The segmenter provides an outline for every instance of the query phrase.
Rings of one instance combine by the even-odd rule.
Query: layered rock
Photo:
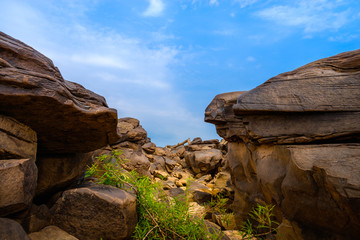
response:
[[[117,117],[116,110],[108,108],[104,98],[84,88],[78,84],[64,80],[59,71],[53,64],[51,60],[27,45],[5,34],[0,31],[0,111],[4,115],[10,116],[31,127],[38,134],[39,152],[60,153],[87,152],[117,141],[118,137],[116,131]]]
[[[59,71],[48,58],[25,44],[5,34],[0,31],[0,175],[0,217],[6,217],[14,219],[28,232],[38,231],[50,224],[52,218],[48,209],[45,205],[38,206],[33,203],[40,204],[47,203],[50,207],[65,190],[72,184],[76,183],[82,174],[89,158],[86,153],[117,142],[120,137],[117,131],[117,114],[115,109],[108,108],[104,98],[86,89],[78,84],[64,80]],[[0,227],[0,238],[4,236],[8,239],[27,239],[26,235],[18,237],[9,222],[0,224],[8,227],[9,231]],[[87,206],[95,208],[96,202],[87,201]],[[129,226],[133,226],[133,222],[122,227],[124,229]],[[25,233],[21,226],[14,226],[14,229],[18,227]]]
[[[23,210],[30,206],[35,194],[36,185],[38,176],[38,172],[35,163],[37,148],[37,140],[36,133],[29,127],[11,118],[0,115],[0,199],[0,216],[5,216],[9,214]]]
[[[278,219],[283,221],[282,226],[292,226],[293,236],[303,235],[305,239],[352,239],[359,235],[360,223],[359,207],[360,199],[360,143],[360,50],[344,53],[308,64],[291,72],[281,74],[248,92],[234,92],[216,96],[206,110],[205,121],[216,124],[218,134],[229,141],[229,151],[227,158],[236,190],[234,205],[238,209],[237,220],[241,223],[255,202],[278,205],[276,211]],[[291,235],[286,227],[287,236]]]

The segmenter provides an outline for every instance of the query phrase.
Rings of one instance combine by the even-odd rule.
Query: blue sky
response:
[[[233,91],[250,90],[275,75],[292,70],[312,61],[347,51],[358,49],[360,45],[360,0],[293,0],[289,1],[275,0],[30,0],[26,1],[14,0],[0,0],[0,30],[28,44],[52,59],[59,68],[65,79],[76,82],[106,98],[109,106],[117,109],[119,117],[134,117],[139,119],[152,141],[161,146],[178,143],[188,138],[201,137],[205,139],[218,138],[214,126],[203,122],[204,110],[217,94]]]

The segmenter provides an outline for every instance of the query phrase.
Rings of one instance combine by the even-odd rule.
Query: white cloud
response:
[[[252,5],[258,1],[259,0],[234,0],[234,2],[239,4],[241,8],[244,8]]]
[[[70,60],[76,63],[81,64],[86,64],[94,66],[110,68],[126,69],[130,69],[129,68],[128,64],[123,61],[123,60],[116,57],[92,54],[85,54],[81,55],[77,54],[73,54],[75,55],[70,56]]]
[[[212,5],[217,5],[215,6],[219,5],[219,2],[216,0],[210,0],[209,4]]]
[[[165,7],[163,2],[161,1],[163,0],[147,0],[149,1],[149,5],[148,7],[143,14],[144,16],[151,17],[156,17],[161,15]]]
[[[246,61],[251,62],[257,61],[256,60],[256,58],[252,56],[250,56],[246,58]]]
[[[221,30],[217,30],[213,31],[213,34],[217,35],[226,36],[233,36],[236,32],[235,30],[231,29],[225,29]]]
[[[54,17],[52,12],[38,11],[35,5],[29,5],[24,3],[18,4],[13,0],[5,0],[1,3],[0,14],[0,29],[6,33],[25,42],[53,60],[60,70],[65,79],[76,82],[93,91],[105,97],[110,107],[117,108],[119,117],[137,117],[157,145],[175,144],[189,137],[193,138],[199,136],[209,136],[209,129],[214,127],[203,123],[203,113],[198,116],[188,110],[187,101],[179,92],[174,83],[174,73],[171,67],[182,57],[179,48],[167,45],[158,38],[145,40],[127,36],[121,33],[110,30],[105,30],[77,20],[77,15],[64,11],[66,14]],[[212,129],[213,137],[217,137],[214,129]],[[161,37],[166,39],[165,35]]]
[[[305,33],[318,32],[330,29],[331,30],[337,30],[346,24],[350,18],[348,10],[338,10],[337,8],[342,5],[342,1],[316,0],[304,0],[300,1],[294,1],[296,4],[286,5],[277,5],[257,12],[256,15],[267,20],[273,21],[280,25],[290,26],[294,26],[303,28]]]

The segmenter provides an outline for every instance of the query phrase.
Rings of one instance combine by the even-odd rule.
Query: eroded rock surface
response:
[[[236,92],[221,94],[215,97],[206,110],[205,121],[215,124],[219,135],[229,141],[227,160],[231,170],[232,180],[236,188],[234,205],[239,210],[236,215],[238,223],[242,221],[255,203],[277,204],[276,213],[286,236],[296,236],[300,239],[352,239],[360,234],[360,216],[358,210],[360,206],[360,143],[360,49],[316,61],[290,72],[281,74],[248,92]]]
[[[37,178],[37,169],[35,163],[33,159],[8,159],[6,160],[0,160],[0,216],[5,216],[9,214],[17,212],[25,209],[31,205],[35,193]]]
[[[51,210],[53,214],[53,220],[54,224],[79,239],[97,240],[101,238],[106,239],[128,239],[132,234],[135,228],[137,222],[136,203],[136,196],[125,191],[114,187],[101,185],[91,185],[65,191],[60,199],[56,203]]]
[[[52,225],[52,226],[45,227],[45,228],[38,232],[36,232],[29,234],[29,238],[32,240],[49,240],[47,239],[56,240],[78,240],[78,239],[59,228],[55,226]]]
[[[39,151],[44,152],[69,153],[76,152],[87,152],[117,141],[118,137],[116,130],[117,118],[116,110],[108,108],[104,98],[84,88],[78,84],[64,80],[59,71],[53,64],[51,60],[27,45],[5,34],[0,31],[0,113],[12,117],[32,128],[38,135]]]
[[[0,238],[6,240],[30,240],[26,233],[23,229],[20,224],[13,220],[5,218],[0,218]]]

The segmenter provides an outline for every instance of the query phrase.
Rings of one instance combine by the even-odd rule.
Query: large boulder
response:
[[[220,150],[216,149],[206,149],[208,150],[196,151],[190,151],[185,153],[185,158],[186,162],[196,174],[199,174],[204,175],[208,173],[212,172],[219,166],[220,166],[221,161],[223,158],[222,153]]]
[[[33,159],[8,159],[6,160],[0,160],[0,216],[4,216],[23,210],[27,208],[31,205],[33,198],[35,194],[37,177],[37,169],[35,163]]]
[[[40,197],[45,197],[49,196],[71,184],[82,176],[91,156],[91,153],[71,153],[67,154],[38,155],[37,159],[37,163],[39,174],[36,191],[36,195]]]
[[[0,218],[0,239],[3,240],[30,240],[23,228],[22,228],[20,224],[13,220],[5,218]]]
[[[360,216],[358,210],[360,206],[360,124],[360,49],[313,62],[290,72],[278,75],[251,91],[226,93],[216,96],[207,108],[205,114],[205,121],[215,124],[219,135],[229,141],[227,159],[236,191],[233,205],[238,223],[242,222],[255,203],[276,204],[275,213],[282,226],[278,231],[284,231],[284,235],[301,235],[303,239],[353,239],[360,235]]]
[[[140,125],[140,121],[137,119],[128,117],[126,118],[122,118],[118,119],[118,123],[117,126],[120,137],[119,141],[122,142],[126,141],[135,142],[140,144],[144,144],[147,140],[147,133],[145,129]]]
[[[53,223],[70,234],[82,240],[114,239],[112,240],[127,239],[132,235],[137,223],[136,200],[136,196],[125,191],[114,187],[101,185],[91,185],[65,191],[62,196],[51,209],[53,216]]]
[[[59,228],[55,226],[51,225],[53,226],[48,226],[38,232],[36,232],[29,234],[29,238],[32,240],[50,240],[48,239],[55,240],[78,240],[78,239]]]
[[[10,116],[29,126],[37,133],[39,152],[59,153],[87,152],[117,141],[119,137],[116,130],[117,120],[116,110],[108,107],[104,98],[86,89],[78,84],[64,80],[59,71],[53,64],[51,60],[27,45],[5,34],[0,31],[0,112],[5,115]]]

